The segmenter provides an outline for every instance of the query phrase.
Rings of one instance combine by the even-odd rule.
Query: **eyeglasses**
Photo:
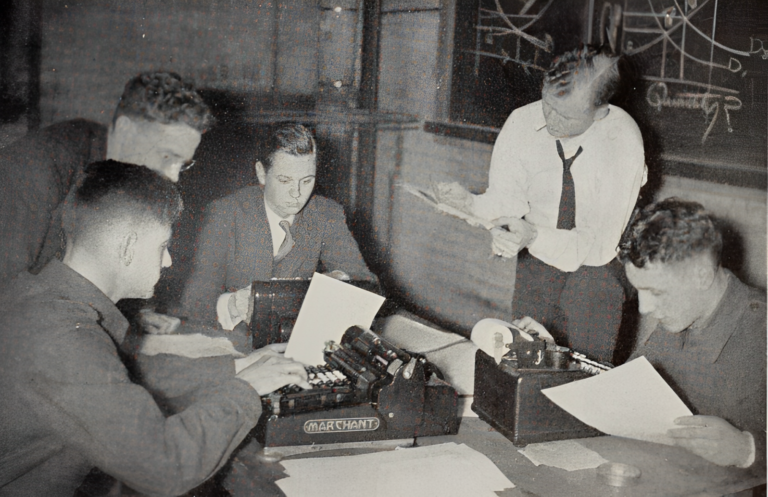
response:
[[[179,171],[182,172],[186,171],[190,169],[195,165],[196,161],[194,160],[189,160],[184,162],[181,166]]]

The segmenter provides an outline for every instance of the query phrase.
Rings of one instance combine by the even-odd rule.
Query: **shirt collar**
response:
[[[539,100],[538,112],[534,112],[534,116],[532,120],[532,123],[534,131],[540,131],[546,127],[546,120],[543,113],[543,108]],[[606,118],[610,113],[611,106],[609,105],[607,114],[595,120],[596,123],[601,120]]]
[[[271,209],[265,198],[264,203],[267,217],[270,227],[274,227],[279,228],[279,223],[283,220],[287,220],[292,226],[295,219],[295,215],[291,215],[286,218],[282,218]]]
[[[119,345],[124,340],[129,323],[111,300],[91,282],[74,270],[55,259],[46,265],[40,274],[63,297],[70,300],[87,304],[99,314],[100,318],[99,323],[115,341]]]
[[[543,109],[541,101],[539,101],[538,110],[536,113],[535,111],[533,116],[532,123],[534,131],[540,131],[546,127],[546,120],[543,113]]]

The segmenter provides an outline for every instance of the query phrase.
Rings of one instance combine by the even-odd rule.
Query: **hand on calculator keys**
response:
[[[328,388],[350,384],[349,378],[340,371],[332,369],[326,366],[304,366],[307,373],[308,381],[313,388]],[[283,394],[301,392],[302,388],[295,385],[288,385],[279,391]]]

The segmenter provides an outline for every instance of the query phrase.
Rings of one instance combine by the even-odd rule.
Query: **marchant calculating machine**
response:
[[[280,452],[286,456],[292,447],[321,444],[325,445],[411,439],[417,437],[458,433],[459,424],[456,389],[440,378],[440,372],[422,356],[403,351],[372,331],[358,327],[351,327],[344,334],[340,343],[328,342],[324,352],[325,364],[307,368],[309,380],[313,387],[307,391],[295,386],[286,387],[262,398],[263,413],[254,433],[257,440],[264,445],[265,454],[275,447],[286,448]]]

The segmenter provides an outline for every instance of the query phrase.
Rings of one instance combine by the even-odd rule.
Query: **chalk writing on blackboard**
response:
[[[547,32],[538,37],[525,31],[534,25],[544,15],[555,0],[538,1],[534,0],[528,0],[520,7],[513,11],[511,6],[503,7],[500,0],[488,1],[480,0],[479,6],[477,29],[477,42],[474,50],[467,51],[476,55],[475,64],[475,72],[479,72],[479,63],[480,57],[487,57],[500,59],[502,64],[510,62],[520,65],[529,75],[529,69],[543,71],[548,67],[551,57],[546,57],[542,59],[542,55],[552,54],[553,48],[553,39]],[[498,42],[504,38],[514,40],[514,54],[508,52],[508,43]],[[525,57],[524,48],[533,48],[533,56]],[[495,51],[491,47],[498,47]]]
[[[732,114],[743,108],[738,81],[733,79],[746,76],[743,61],[754,55],[768,58],[762,40],[750,38],[750,51],[739,50],[716,40],[718,13],[717,0],[706,0],[700,3],[696,0],[688,0],[681,3],[677,0],[661,2],[629,2],[622,16],[622,50],[625,55],[638,56],[644,52],[653,50],[657,61],[644,71],[641,79],[648,81],[645,99],[648,105],[660,112],[667,109],[699,109],[704,113],[705,120],[700,139],[702,145],[706,143],[715,126],[724,118],[728,133],[733,133]],[[602,17],[600,29],[601,39],[611,34],[611,28]],[[613,4],[612,9],[622,9],[618,4]]]

